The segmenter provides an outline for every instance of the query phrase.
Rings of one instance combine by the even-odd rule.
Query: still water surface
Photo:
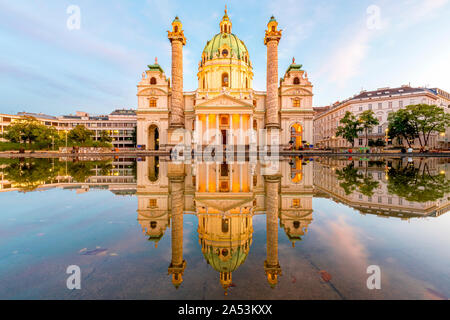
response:
[[[158,157],[87,161],[68,159],[0,159],[0,299],[448,299],[450,295],[450,216],[449,211],[450,181],[450,159],[420,158],[293,158],[282,161],[267,171],[264,164],[256,162],[174,164]],[[81,270],[81,290],[69,290],[66,286],[68,265],[78,265]],[[367,285],[367,268],[372,264],[381,268],[381,290],[368,290]]]

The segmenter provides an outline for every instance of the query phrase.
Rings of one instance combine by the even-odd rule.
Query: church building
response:
[[[313,130],[312,85],[301,64],[296,64],[294,58],[281,79],[278,70],[278,45],[283,33],[274,17],[269,20],[265,33],[264,42],[267,48],[267,80],[266,91],[258,91],[253,88],[254,73],[250,53],[245,43],[232,32],[232,23],[225,8],[225,13],[219,24],[219,31],[211,40],[207,41],[200,58],[197,75],[199,88],[192,92],[183,92],[183,47],[186,43],[182,23],[177,16],[172,23],[172,30],[168,32],[172,54],[171,77],[169,78],[156,60],[143,74],[137,88],[138,103],[137,118],[137,144],[146,150],[168,150],[179,142],[179,138],[174,138],[174,133],[184,129],[188,132],[189,140],[185,140],[195,148],[211,145],[242,145],[247,146],[252,143],[260,143],[259,129],[273,130],[278,136],[280,148],[292,148],[297,149],[313,143]]]

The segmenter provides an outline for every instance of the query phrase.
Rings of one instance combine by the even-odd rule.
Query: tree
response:
[[[92,131],[87,129],[82,125],[78,125],[68,133],[68,139],[74,143],[75,144],[83,145],[84,144],[92,142],[92,135],[95,133]]]
[[[388,115],[388,133],[390,138],[392,139],[400,137],[405,139],[409,147],[411,148],[411,141],[413,141],[417,138],[419,138],[419,132],[417,128],[414,124],[413,118],[409,110],[405,109],[400,109],[399,111],[393,112]]]
[[[372,110],[367,110],[360,114],[359,119],[360,124],[365,133],[366,141],[366,148],[368,144],[368,130],[373,128],[374,126],[379,124],[379,122],[374,113]]]
[[[112,142],[112,138],[109,134],[108,131],[104,130],[102,130],[101,133],[100,137],[100,141],[103,142],[109,143]]]
[[[439,107],[435,105],[421,104],[415,105],[410,105],[405,108],[409,113],[411,117],[411,122],[414,127],[419,134],[419,141],[422,148],[428,145],[430,135],[434,132],[444,132],[450,124],[450,114],[445,113],[444,109]]]
[[[358,137],[358,133],[363,130],[362,129],[360,125],[360,123],[356,118],[351,112],[347,111],[344,116],[340,121],[340,122],[343,126],[338,127],[336,132],[336,136],[340,136],[347,140],[354,148],[355,139]]]
[[[28,143],[31,145],[40,137],[41,137],[49,132],[49,128],[38,121],[32,117],[28,117],[23,119],[17,120],[7,127],[7,131],[4,135],[4,138],[14,143]]]

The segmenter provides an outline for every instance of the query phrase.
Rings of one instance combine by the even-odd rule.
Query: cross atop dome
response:
[[[227,6],[225,5],[224,15],[220,23],[220,32],[223,33],[231,33],[232,24],[228,16],[227,11]]]

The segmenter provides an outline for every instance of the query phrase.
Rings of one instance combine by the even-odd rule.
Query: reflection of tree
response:
[[[28,158],[26,159],[9,159],[0,161],[0,165],[4,165],[3,172],[6,179],[13,183],[17,184],[20,189],[24,191],[31,191],[43,184],[52,182],[56,177],[66,175],[65,169],[67,164],[67,174],[73,177],[76,182],[85,182],[87,178],[95,174],[94,168],[98,168],[101,175],[108,175],[112,167],[110,161],[87,161],[63,162],[56,159],[42,159]]]
[[[57,171],[51,159],[14,159],[3,169],[6,179],[21,186],[21,189],[25,191],[31,191],[35,189],[40,185],[50,181],[57,176]]]
[[[421,160],[417,167],[411,162],[404,167],[400,165],[399,168],[390,168],[388,172],[388,191],[401,197],[409,201],[418,202],[434,201],[444,197],[445,193],[450,192],[450,182],[446,179],[445,175],[439,174],[432,175],[427,162],[422,160]]]
[[[362,194],[368,196],[373,196],[374,190],[379,186],[379,182],[374,180],[372,176],[368,174],[366,169],[365,174],[359,173],[357,168],[354,167],[354,163],[353,162],[340,170],[336,170],[336,174],[339,181],[343,181],[339,184],[341,188],[343,188],[345,193],[348,195],[352,193],[357,190]]]
[[[112,167],[110,163],[103,162],[99,161],[75,161],[70,163],[68,167],[68,172],[70,176],[72,176],[75,181],[80,182],[84,182],[90,177],[94,175],[95,173],[94,169],[97,167],[100,171],[100,175],[107,175]]]

